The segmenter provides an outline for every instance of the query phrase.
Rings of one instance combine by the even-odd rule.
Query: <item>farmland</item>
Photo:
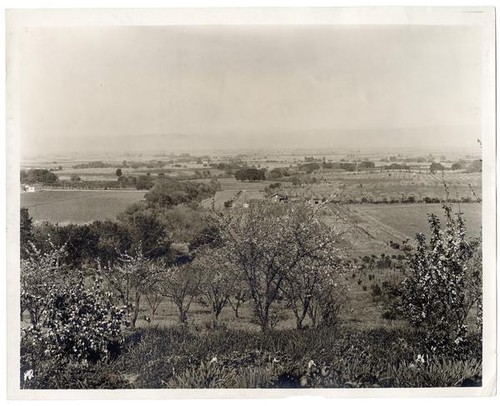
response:
[[[429,234],[428,214],[434,213],[444,222],[444,211],[441,204],[417,204],[397,204],[385,205],[363,204],[341,205],[330,205],[323,218],[328,224],[335,225],[345,233],[343,238],[347,241],[352,256],[379,254],[383,253],[390,254],[395,252],[387,245],[391,241],[399,243],[407,239],[413,239],[417,233]],[[481,235],[481,205],[477,203],[452,204],[453,212],[458,213],[459,207],[466,221],[469,236],[475,238]]]
[[[461,199],[474,199],[473,193],[479,196],[481,195],[481,173],[449,172],[444,174],[425,171],[376,171],[343,173],[322,170],[314,174],[317,182],[300,187],[289,186],[283,190],[291,196],[304,196],[324,198],[334,198],[340,200],[359,200],[364,197],[367,201],[384,199],[388,202],[411,196],[418,200],[422,200],[426,197],[445,199],[446,195],[445,183],[450,198]]]
[[[264,199],[263,189],[273,183],[269,181],[255,182],[244,182],[238,181],[233,178],[222,178],[218,181],[221,185],[221,190],[217,192],[213,198],[206,199],[201,205],[205,208],[209,208],[213,207],[216,209],[223,209],[225,201],[233,201],[234,206],[242,205],[251,201],[260,200]]]
[[[56,161],[36,166],[50,169],[37,173],[49,181],[51,171],[64,183],[44,184],[39,191],[21,193],[21,203],[35,223],[27,238],[34,238],[37,246],[55,256],[60,254],[47,248],[46,234],[65,250],[64,265],[84,272],[79,276],[89,288],[113,300],[113,316],[127,319],[123,332],[132,343],[123,347],[124,355],[108,365],[114,371],[105,384],[139,388],[184,387],[260,387],[300,384],[286,381],[312,359],[337,364],[346,360],[345,348],[352,348],[353,339],[374,360],[371,368],[380,368],[380,361],[396,354],[383,374],[374,381],[378,386],[399,386],[400,371],[387,381],[388,374],[403,358],[411,365],[426,339],[407,335],[411,326],[397,304],[403,299],[402,282],[407,275],[408,259],[397,245],[408,239],[414,247],[416,233],[430,234],[428,215],[433,212],[445,224],[443,205],[447,200],[455,213],[461,212],[466,220],[468,237],[472,240],[481,234],[481,173],[464,169],[430,172],[428,162],[402,170],[384,170],[388,157],[376,156],[377,167],[363,166],[359,155],[333,155],[320,159],[308,156],[257,154],[207,157],[171,156],[165,164],[154,159],[123,162],[65,161],[61,170]],[[465,372],[458,371],[452,383],[438,380],[436,385],[453,385],[465,377],[481,380],[476,374],[480,360],[475,351],[481,347],[473,343],[467,355],[475,367]],[[211,380],[216,367],[225,370],[219,362],[230,363],[239,372],[214,384]],[[473,341],[478,336],[478,302],[471,307],[466,320]],[[248,359],[270,347],[264,370],[259,361],[244,367],[236,359]],[[354,378],[346,371],[342,378],[318,386],[347,387]],[[357,378],[367,365],[356,348],[352,354]],[[68,297],[83,295],[83,287],[73,291],[76,275],[67,275]],[[35,314],[25,309],[21,325],[26,329]],[[199,375],[206,366],[210,383],[197,381]],[[256,180],[240,175],[247,171],[266,175]],[[296,251],[310,256],[297,266]],[[423,384],[408,377],[403,385],[419,386]],[[31,289],[31,279],[25,276],[24,287]],[[267,306],[259,307],[259,300],[270,300]],[[98,287],[90,288],[94,278],[100,281]],[[96,293],[86,290],[84,301]],[[100,223],[93,220],[115,220],[123,212],[117,221]],[[283,385],[279,367],[286,371]],[[30,360],[25,360],[24,368],[31,368]],[[124,213],[131,204],[143,201]],[[39,387],[51,387],[40,380]],[[111,376],[122,377],[116,383]],[[51,386],[66,387],[62,382]],[[477,277],[470,284],[480,284]]]
[[[45,190],[37,192],[21,194],[21,207],[27,207],[35,222],[46,221],[60,224],[75,223],[86,223],[98,220],[115,219],[116,215],[123,211],[131,204],[141,200],[146,192],[142,191],[89,191],[67,190]]]

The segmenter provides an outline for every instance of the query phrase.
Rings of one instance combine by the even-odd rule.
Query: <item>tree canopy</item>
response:
[[[256,181],[265,180],[265,170],[263,169],[251,168],[246,168],[244,169],[239,170],[235,173],[235,177],[237,180],[244,181]]]

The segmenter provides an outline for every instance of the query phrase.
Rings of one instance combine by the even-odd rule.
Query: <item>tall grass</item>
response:
[[[420,338],[405,329],[393,330],[380,329],[363,331],[345,329],[335,330],[274,331],[269,333],[249,332],[235,330],[198,332],[184,327],[170,328],[151,328],[138,331],[120,359],[112,365],[116,373],[129,374],[136,377],[132,385],[137,388],[261,388],[284,387],[434,387],[472,385],[481,384],[481,366],[480,351],[473,348],[459,359],[444,359],[421,355]],[[479,338],[475,344],[480,348]]]

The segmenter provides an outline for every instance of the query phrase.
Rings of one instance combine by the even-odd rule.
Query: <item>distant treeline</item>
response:
[[[402,204],[425,203],[430,204],[443,203],[470,203],[474,202],[481,203],[481,198],[477,197],[446,198],[432,197],[426,196],[422,198],[413,196],[402,196],[398,198],[394,197],[384,197],[378,198],[370,196],[352,197],[353,196],[345,197],[323,198],[319,197],[311,198],[306,198],[304,199],[317,203],[350,204]],[[303,200],[303,197],[292,197],[289,201],[294,202],[298,200]],[[266,192],[268,196],[272,193],[272,189],[266,187]]]
[[[136,161],[130,161],[124,160],[119,164],[110,162],[96,161],[90,161],[86,163],[77,164],[73,166],[73,169],[89,169],[112,168],[120,167],[123,168],[131,168],[136,169],[140,168],[155,169],[159,169],[163,168],[167,165],[174,165],[182,163],[189,163],[191,162],[202,163],[202,158],[200,158],[188,155],[181,155],[169,160],[158,160]]]
[[[384,197],[380,198],[376,198],[369,196],[363,196],[359,198],[350,197],[348,198],[331,198],[327,200],[329,203],[344,204],[400,204],[425,203],[429,204],[438,203],[462,203],[481,202],[481,198],[475,197],[447,198],[449,199],[444,198],[432,197],[426,196],[422,198],[413,196],[403,196],[399,198],[392,197],[390,198]]]
[[[31,169],[27,170],[20,170],[20,179],[21,183],[39,183],[46,184],[50,185],[56,183],[58,180],[58,176],[49,170],[45,169]]]
[[[24,184],[40,184],[55,188],[74,189],[81,190],[104,189],[126,189],[149,190],[157,183],[170,181],[177,182],[200,179],[207,179],[211,177],[210,170],[195,170],[193,174],[180,177],[178,176],[174,179],[166,175],[172,171],[168,169],[159,173],[155,176],[149,173],[142,175],[118,175],[116,180],[82,180],[78,174],[72,174],[69,180],[60,180],[56,174],[46,169],[32,169],[28,170],[21,170],[20,175],[20,181]],[[122,174],[121,169],[117,169],[117,173]]]

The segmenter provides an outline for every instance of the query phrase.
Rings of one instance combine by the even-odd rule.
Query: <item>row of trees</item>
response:
[[[238,214],[213,218],[213,232],[211,237],[195,245],[191,254],[185,261],[176,261],[167,256],[160,258],[148,255],[140,246],[129,254],[123,251],[114,263],[107,265],[100,262],[91,274],[102,278],[121,304],[128,309],[131,323],[135,325],[142,300],[146,299],[154,315],[163,298],[169,298],[178,308],[180,321],[185,322],[191,303],[196,300],[210,307],[215,325],[224,308],[230,304],[238,315],[238,309],[242,302],[250,300],[253,305],[254,320],[264,332],[273,327],[282,317],[284,309],[291,309],[295,316],[297,328],[303,328],[305,319],[309,317],[312,325],[334,324],[344,298],[342,281],[345,270],[349,266],[336,247],[337,234],[321,222],[312,206],[289,207],[278,213],[275,205],[259,205]],[[38,310],[31,298],[36,297],[41,300],[48,295],[39,292],[40,286],[49,289],[55,287],[50,284],[32,284],[36,280],[53,280],[55,270],[58,275],[57,280],[64,280],[64,275],[71,274],[71,267],[64,258],[68,252],[67,244],[60,249],[53,246],[48,252],[59,252],[50,264],[44,264],[46,255],[34,245],[30,245],[29,253],[22,262],[23,284],[23,308],[29,310],[32,320],[36,325]],[[34,278],[33,273],[37,268],[41,269],[39,278]]]

